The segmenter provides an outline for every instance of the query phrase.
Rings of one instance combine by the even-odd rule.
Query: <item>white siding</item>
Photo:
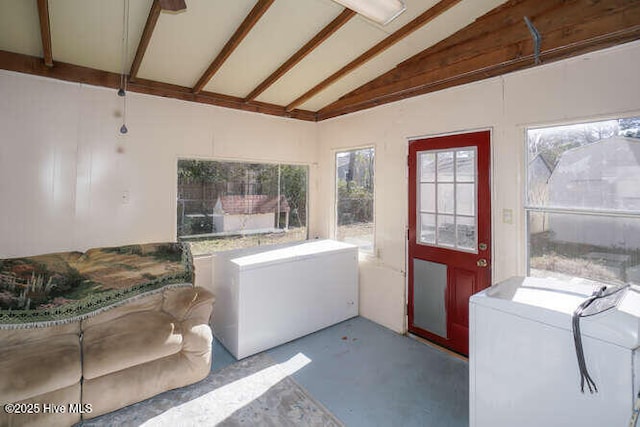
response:
[[[0,154],[0,257],[23,256],[57,251],[80,250],[92,247],[143,242],[176,240],[177,159],[182,158],[229,159],[314,164],[316,155],[316,124],[163,98],[129,93],[127,111],[128,135],[120,137],[122,99],[112,90],[36,77],[0,70],[0,128],[2,132]],[[313,180],[315,171],[311,166],[310,175]]]

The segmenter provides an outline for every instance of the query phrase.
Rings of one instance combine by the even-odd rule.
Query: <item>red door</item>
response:
[[[490,161],[490,131],[427,138],[411,141],[409,148],[409,246],[408,280],[409,290],[409,331],[462,354],[468,355],[468,335],[469,323],[468,302],[471,295],[489,286],[491,282],[491,240],[490,181],[489,177]]]

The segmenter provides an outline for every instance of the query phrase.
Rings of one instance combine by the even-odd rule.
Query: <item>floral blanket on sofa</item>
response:
[[[179,243],[152,243],[148,244],[92,249],[85,252],[67,252],[20,258],[0,259],[0,326],[21,325],[36,322],[56,322],[80,318],[133,297],[170,285],[193,282],[193,263],[188,245]]]

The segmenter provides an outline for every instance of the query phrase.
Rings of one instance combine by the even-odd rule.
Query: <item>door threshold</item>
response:
[[[447,348],[437,344],[417,335],[407,332],[408,337],[441,351],[459,359],[468,362],[468,357],[453,351]]]

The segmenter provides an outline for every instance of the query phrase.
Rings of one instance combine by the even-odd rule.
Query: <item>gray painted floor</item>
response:
[[[270,350],[266,353],[278,363],[282,363],[301,353],[312,361],[292,375],[298,383],[349,427],[395,426],[444,427],[468,426],[468,366],[467,362],[410,338],[401,336],[360,316]],[[214,345],[214,363],[211,370],[216,371],[236,361],[217,341]]]

